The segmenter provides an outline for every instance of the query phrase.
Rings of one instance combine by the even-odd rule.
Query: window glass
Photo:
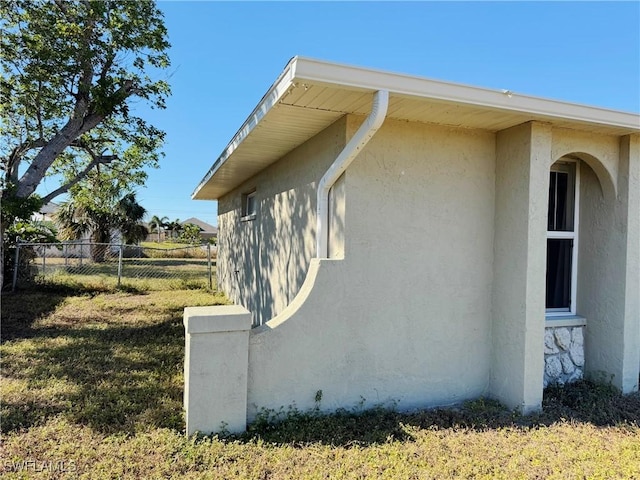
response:
[[[257,207],[256,196],[256,190],[246,193],[242,195],[242,216],[243,220],[255,218],[256,214]],[[249,216],[251,218],[245,218]]]
[[[574,164],[561,164],[555,163],[550,173],[549,193],[548,216],[548,231],[573,231],[574,222],[575,170]]]
[[[547,236],[546,291],[546,308],[547,314],[575,314],[575,300],[576,296],[574,280],[577,274],[576,269],[577,261],[575,247],[577,245],[576,218],[577,213],[576,190],[578,170],[577,162],[563,160],[556,163],[551,167],[549,181],[549,194]]]
[[[246,204],[246,215],[255,215],[256,213],[256,209],[255,192],[253,192],[247,195]]]
[[[546,297],[546,309],[553,309],[557,311],[569,311],[571,306],[571,293],[572,257],[573,239],[547,239],[547,246]]]

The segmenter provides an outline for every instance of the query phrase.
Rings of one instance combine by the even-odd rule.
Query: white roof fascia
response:
[[[289,62],[280,76],[263,97],[218,158],[200,182],[192,194],[192,200],[196,196],[198,192],[208,181],[224,163],[227,159],[258,124],[271,108],[279,102],[293,84],[293,80],[295,75],[296,57],[289,61]]]
[[[283,98],[294,84],[306,81],[316,84],[322,84],[368,91],[388,90],[390,94],[402,95],[458,104],[478,106],[483,108],[514,112],[548,119],[556,118],[583,123],[619,127],[640,132],[640,115],[626,112],[517,94],[508,90],[495,90],[376,70],[294,56],[289,62],[280,76],[263,97],[193,192],[192,199],[219,169],[272,108]]]
[[[496,109],[570,120],[581,122],[640,130],[640,116],[636,114],[518,94],[507,90],[495,90],[440,81],[407,75],[368,69],[298,57],[296,63],[296,81],[321,82],[371,91],[388,90],[392,93]]]

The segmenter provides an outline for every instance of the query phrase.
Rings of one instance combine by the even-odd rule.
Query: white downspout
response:
[[[318,185],[317,198],[317,220],[316,253],[317,258],[328,258],[328,241],[329,207],[328,203],[329,191],[335,183],[381,126],[384,121],[388,108],[389,94],[388,90],[379,90],[374,95],[372,109],[370,114],[323,176]]]

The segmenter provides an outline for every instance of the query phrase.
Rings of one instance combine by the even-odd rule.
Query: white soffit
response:
[[[385,89],[391,93],[387,118],[497,131],[532,120],[548,122],[558,127],[580,129],[596,133],[622,135],[640,131],[640,115],[522,95],[506,91],[498,91],[355,67],[295,57],[289,63],[278,79],[265,95],[192,194],[194,199],[217,199],[306,141],[345,114],[369,115],[374,91]]]

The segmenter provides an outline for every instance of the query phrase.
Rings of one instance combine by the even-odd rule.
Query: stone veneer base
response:
[[[584,326],[563,326],[561,327],[546,327],[544,339],[544,359],[545,363],[544,374],[544,387],[553,384],[561,384],[570,383],[583,378],[584,372],[584,337],[583,332]]]

